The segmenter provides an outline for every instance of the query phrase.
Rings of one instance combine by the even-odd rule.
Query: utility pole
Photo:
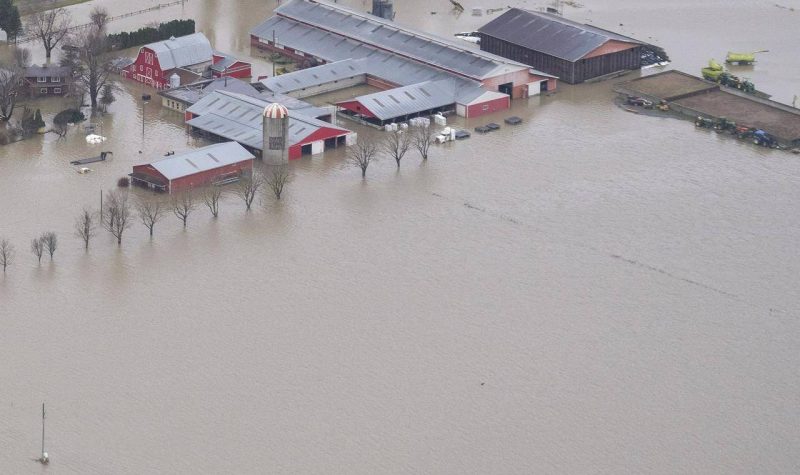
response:
[[[45,449],[45,420],[46,414],[44,401],[42,404],[42,438],[41,455],[38,461],[42,464],[49,464],[49,457]]]

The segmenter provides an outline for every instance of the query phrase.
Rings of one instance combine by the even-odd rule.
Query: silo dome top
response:
[[[267,118],[274,119],[282,119],[288,117],[288,109],[284,106],[278,103],[271,103],[263,110],[263,116]]]

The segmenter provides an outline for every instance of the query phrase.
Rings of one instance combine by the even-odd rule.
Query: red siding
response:
[[[199,187],[212,183],[218,176],[234,173],[240,174],[244,171],[252,171],[253,160],[249,159],[244,161],[229,165],[189,175],[172,180],[167,191],[171,192],[193,187]],[[162,174],[149,164],[137,165],[133,167],[134,173],[142,173],[153,177],[166,183],[170,183]]]
[[[146,47],[142,47],[139,51],[138,55],[134,63],[126,69],[128,78],[141,83],[147,84],[160,89],[168,85],[168,77],[161,68],[157,56],[154,51]],[[152,62],[147,63],[148,55],[152,55]]]
[[[510,108],[510,97],[506,96],[506,97],[499,98],[482,103],[467,106],[467,110],[466,117],[471,118],[495,112],[500,110],[504,110]]]
[[[337,103],[337,107],[338,106],[351,111],[371,118],[375,118],[376,116],[358,101],[345,101]]]

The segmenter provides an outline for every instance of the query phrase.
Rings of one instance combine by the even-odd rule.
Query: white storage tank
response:
[[[180,77],[177,73],[173,73],[169,78],[169,82],[170,88],[176,88],[180,86],[181,81]]]

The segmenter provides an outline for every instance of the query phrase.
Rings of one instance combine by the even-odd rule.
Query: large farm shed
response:
[[[194,129],[221,140],[234,140],[255,153],[262,154],[264,147],[264,132],[263,113],[270,102],[253,97],[217,90],[206,96],[187,109],[186,114],[186,123]],[[289,159],[299,158],[303,155],[321,154],[325,148],[331,148],[347,144],[351,131],[300,113],[289,110],[288,115],[287,136],[285,140]]]
[[[557,15],[512,8],[479,29],[481,49],[528,65],[555,76],[568,83],[573,84],[625,70],[635,70],[640,68],[643,43],[635,39],[592,26],[568,20]]]
[[[303,64],[308,63],[321,65],[262,81],[266,89],[299,97],[303,97],[359,84],[368,84],[383,90],[410,87],[422,83],[435,84],[442,95],[429,102],[415,99],[411,90],[398,91],[390,101],[398,101],[398,116],[385,119],[390,120],[442,108],[441,101],[447,100],[449,109],[466,114],[470,105],[475,116],[497,110],[501,103],[507,108],[510,98],[523,98],[555,89],[557,80],[554,76],[534,70],[527,65],[478,50],[351,9],[319,0],[293,0],[275,9],[275,15],[251,31],[251,42],[254,47],[270,52],[277,52]],[[364,99],[354,98],[363,105]],[[474,103],[483,98],[485,103]],[[364,119],[374,119],[367,114]],[[504,100],[498,94],[507,96]]]
[[[142,186],[160,191],[170,192],[213,184],[220,184],[237,179],[243,175],[251,173],[254,155],[235,142],[224,142],[159,159],[150,163],[134,166],[130,176],[133,184]]]

